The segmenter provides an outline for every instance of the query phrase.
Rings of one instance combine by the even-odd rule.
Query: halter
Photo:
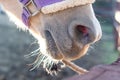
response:
[[[44,14],[48,14],[57,12],[65,9],[70,8],[77,6],[89,4],[91,4],[95,2],[95,0],[19,0],[23,5],[22,19],[25,25],[28,26],[29,26],[29,18],[33,16],[34,16],[40,12]],[[29,7],[31,4],[32,6],[34,9],[33,11],[32,8]]]

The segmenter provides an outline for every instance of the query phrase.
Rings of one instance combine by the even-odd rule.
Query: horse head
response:
[[[102,34],[101,27],[98,20],[96,18],[93,10],[92,3],[89,3],[89,1],[95,1],[93,0],[57,0],[59,1],[54,4],[56,5],[52,4],[45,6],[44,6],[39,10],[37,14],[34,14],[34,16],[30,16],[29,21],[29,25],[27,25],[26,29],[29,30],[32,35],[37,39],[40,46],[40,52],[44,55],[51,58],[54,61],[69,60],[69,61],[78,59],[79,58],[86,54],[87,51],[90,45],[94,43],[100,39]],[[17,17],[19,21],[15,23],[18,23],[22,21],[21,17],[23,6],[24,5],[15,0],[3,0],[3,3],[1,0],[1,4],[2,2],[8,10],[10,12]],[[36,10],[36,9],[32,3],[26,6],[32,11],[30,12],[35,12]],[[10,6],[6,4],[8,3],[13,4],[17,4],[15,5],[11,5],[11,9]],[[16,7],[17,10],[13,10],[13,7]],[[58,1],[56,0],[50,0],[53,1]],[[31,0],[34,1],[38,1],[36,0]],[[21,0],[19,1],[23,1],[25,0]],[[21,24],[22,24],[25,26],[22,22]],[[44,0],[40,0],[43,1],[44,3]],[[7,1],[6,3],[4,2]],[[80,4],[83,3],[85,4]],[[39,58],[41,58],[40,56]],[[10,7],[7,7],[8,6]]]

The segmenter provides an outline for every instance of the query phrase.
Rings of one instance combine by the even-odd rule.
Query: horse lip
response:
[[[46,41],[48,49],[49,55],[54,59],[59,60],[63,59],[63,56],[59,50],[56,44],[54,39],[49,31],[45,31]]]

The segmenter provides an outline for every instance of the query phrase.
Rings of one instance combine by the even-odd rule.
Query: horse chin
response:
[[[75,45],[74,42],[72,46],[70,49],[66,50],[67,49],[61,49],[59,46],[59,48],[62,53],[64,61],[65,60],[67,60],[71,61],[76,60],[80,58],[86,54],[89,48],[89,44],[82,46]]]

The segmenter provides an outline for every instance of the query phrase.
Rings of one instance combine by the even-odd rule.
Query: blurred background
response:
[[[38,48],[37,41],[28,33],[30,32],[25,32],[21,30],[16,28],[16,25],[10,21],[5,13],[2,9],[0,6],[0,80],[61,80],[64,78],[77,74],[68,68],[63,69],[61,72],[59,72],[57,76],[51,76],[45,72],[42,68],[36,69],[32,71],[30,71],[31,66],[30,68],[29,64],[32,63],[35,59],[35,57],[29,59],[24,57],[26,55]],[[76,63],[76,64],[89,70],[92,67],[99,64],[110,64],[116,60],[119,56],[119,52],[116,50],[119,49],[119,40],[118,33],[117,33],[119,25],[118,22],[116,22],[114,18],[114,14],[116,10],[119,7],[115,7],[116,5],[116,0],[97,0],[95,4],[94,5],[93,4],[96,15],[100,22],[102,27],[103,33],[102,39],[99,41],[95,43],[97,44],[92,45],[87,54],[87,55],[80,59],[74,62]]]

